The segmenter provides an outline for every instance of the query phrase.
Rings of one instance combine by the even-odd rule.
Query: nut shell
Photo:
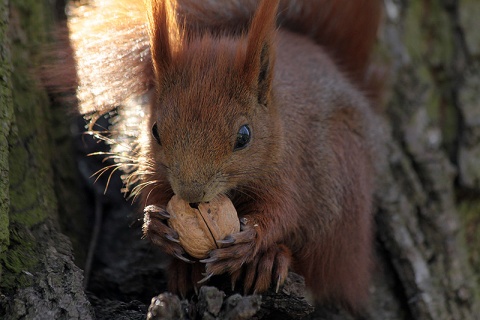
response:
[[[228,197],[221,195],[207,203],[198,203],[198,209],[193,207],[187,202],[176,195],[174,195],[167,205],[167,210],[171,216],[168,222],[169,226],[179,234],[179,239],[180,243],[187,253],[196,258],[201,259],[207,257],[209,251],[220,247],[215,240],[220,240],[231,234],[240,231],[240,225],[236,210]]]

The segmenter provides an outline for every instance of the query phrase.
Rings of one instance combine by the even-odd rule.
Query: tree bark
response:
[[[54,190],[52,165],[51,161],[54,148],[48,131],[51,123],[50,112],[45,93],[34,76],[35,62],[38,62],[40,45],[45,41],[46,23],[45,3],[37,1],[0,1],[0,31],[1,35],[0,68],[1,89],[0,164],[1,171],[0,202],[0,264],[1,268],[0,295],[0,318],[8,319],[93,319],[93,310],[85,295],[82,284],[82,272],[73,262],[73,256],[70,241],[58,231],[58,207]]]
[[[458,211],[459,199],[456,193],[466,187],[478,194],[478,185],[472,184],[479,179],[472,170],[473,158],[462,162],[465,151],[465,139],[471,140],[472,123],[465,124],[464,110],[473,108],[460,99],[464,91],[473,92],[468,88],[473,56],[468,57],[469,44],[465,41],[474,29],[474,20],[461,19],[460,13],[471,10],[468,14],[473,14],[480,6],[472,1],[444,1],[424,0],[405,3],[398,1],[386,1],[386,22],[381,43],[385,46],[392,62],[393,88],[387,110],[393,134],[387,143],[388,168],[380,178],[379,209],[377,216],[379,238],[401,283],[411,315],[417,319],[474,319],[479,314],[478,286],[467,257],[467,250]],[[469,148],[476,151],[478,140]],[[478,131],[479,122],[474,122]]]

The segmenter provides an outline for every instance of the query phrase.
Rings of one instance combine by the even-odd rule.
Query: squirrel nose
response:
[[[184,200],[190,203],[193,203],[204,202],[205,195],[206,193],[204,187],[204,185],[199,183],[193,182],[194,183],[190,183],[183,185],[175,193]]]

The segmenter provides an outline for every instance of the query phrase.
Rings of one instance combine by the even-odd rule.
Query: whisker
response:
[[[109,170],[116,167],[118,168],[118,164],[113,164],[102,168],[98,170],[89,177],[91,178],[95,176],[96,176],[96,179],[94,181],[95,184],[101,176]]]
[[[152,181],[147,181],[139,184],[135,186],[132,190],[132,194],[139,194],[143,189],[152,184],[158,183],[157,179]]]
[[[96,153],[91,153],[87,156],[105,155],[106,157],[103,159],[108,160],[126,160],[129,162],[134,163],[138,162],[138,160],[132,157],[125,156],[112,153],[98,152],[94,152]]]
[[[157,185],[151,189],[147,195],[145,200],[145,204],[144,204],[145,206],[147,202],[148,204],[148,199],[153,191],[160,186],[158,185]]]
[[[108,177],[105,187],[104,194],[106,194],[108,187],[110,183],[112,177],[115,172],[115,171],[119,169],[119,167],[117,167],[113,169]]]
[[[85,135],[89,135],[100,141],[106,142],[107,144],[116,145],[127,149],[124,151],[133,152],[135,148],[135,143],[127,144],[119,141],[107,136],[108,135],[112,135],[119,134],[119,132],[106,129],[104,131],[90,130],[83,133]]]

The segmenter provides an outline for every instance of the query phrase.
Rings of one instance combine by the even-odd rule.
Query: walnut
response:
[[[178,232],[180,243],[187,253],[194,257],[199,259],[206,258],[210,250],[222,247],[215,241],[223,239],[228,235],[239,232],[240,225],[237,213],[231,201],[228,197],[221,195],[209,202],[196,205],[192,205],[175,195],[171,199],[167,205],[167,210],[170,215],[168,222],[169,226]]]

